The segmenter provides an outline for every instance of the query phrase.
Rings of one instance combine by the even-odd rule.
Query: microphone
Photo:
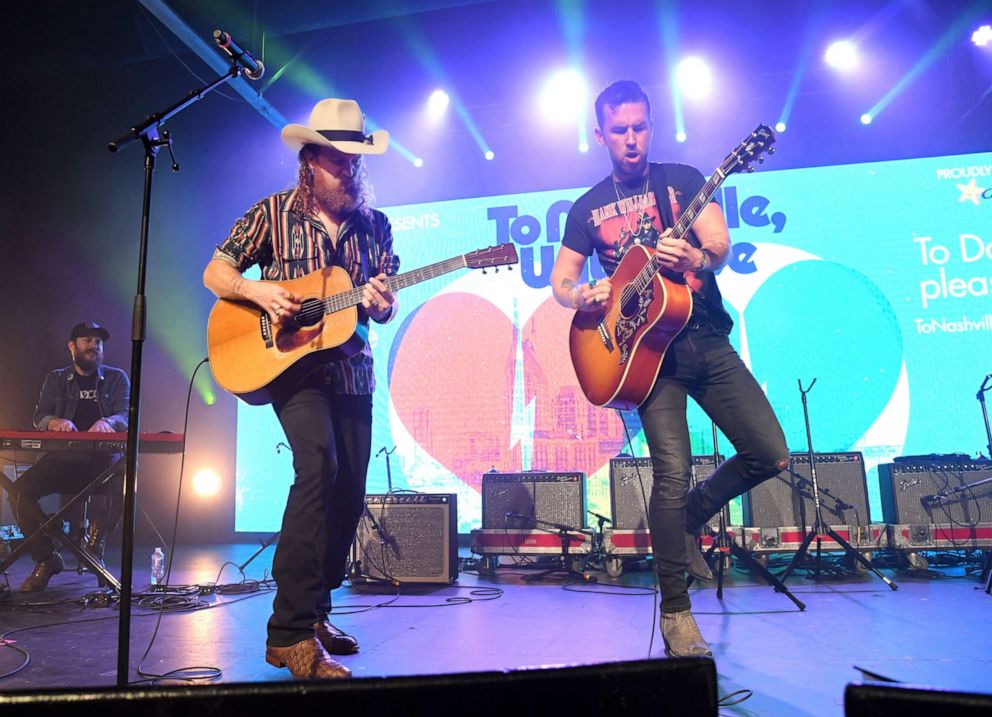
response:
[[[376,454],[376,458],[377,457],[382,454],[386,449],[384,445]]]
[[[924,508],[930,508],[934,504],[945,500],[947,496],[937,493],[939,494],[923,496],[919,499],[921,503]]]
[[[227,33],[221,30],[214,30],[213,35],[214,40],[218,47],[228,54],[234,63],[242,67],[247,78],[254,81],[259,79],[263,76],[265,69],[264,65],[261,61],[257,60],[246,50],[240,47],[234,39]]]
[[[595,517],[599,520],[605,523],[612,523],[611,519],[596,512],[591,510],[587,510],[587,512]]]

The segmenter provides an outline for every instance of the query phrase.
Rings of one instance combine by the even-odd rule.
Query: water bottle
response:
[[[153,552],[151,558],[150,584],[154,586],[162,584],[165,578],[165,556],[161,547],[156,547]]]

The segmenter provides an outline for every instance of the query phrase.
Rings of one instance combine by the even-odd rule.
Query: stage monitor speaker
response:
[[[815,513],[808,453],[790,453],[790,466],[746,493],[744,497],[744,517],[746,526],[769,528],[800,526],[810,528],[815,518]],[[866,526],[870,524],[866,477],[863,457],[861,452],[815,453],[817,479],[824,522],[830,525]]]
[[[931,717],[942,714],[958,717],[986,717],[992,713],[992,695],[942,690],[934,688],[883,683],[847,684],[844,697],[844,717]]]
[[[650,504],[653,482],[650,457],[636,458],[613,458],[610,462],[610,493],[613,530],[648,530],[646,506]],[[712,455],[698,455],[692,457],[691,482],[693,486],[710,478],[715,471],[714,459]],[[715,515],[708,523],[714,531],[719,529],[719,516]],[[720,463],[725,459],[720,455]]]
[[[366,509],[359,523],[352,549],[352,566],[351,575],[353,583],[376,581],[407,583],[452,583],[458,576],[457,528],[457,496],[453,494],[382,494],[366,496]]]
[[[68,691],[0,692],[0,712],[6,717],[72,717],[97,714],[103,717],[153,717],[266,714],[395,714],[446,717],[481,710],[486,714],[520,714],[553,702],[556,714],[646,714],[676,717],[714,717],[718,714],[715,663],[707,658],[670,658],[559,668],[325,681],[256,683],[161,687],[134,687],[126,690],[85,688]]]
[[[948,524],[961,527],[992,521],[992,481],[951,493],[956,489],[992,478],[992,463],[985,461],[936,461],[900,462],[879,465],[880,490],[884,521],[888,523],[911,525]]]
[[[513,514],[577,529],[586,526],[585,474],[576,472],[568,473],[543,473],[539,472],[505,473],[489,472],[482,475],[482,529],[491,529],[544,527],[531,521],[507,516]]]

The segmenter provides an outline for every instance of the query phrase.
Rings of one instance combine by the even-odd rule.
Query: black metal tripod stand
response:
[[[787,597],[802,611],[807,607],[774,574],[754,559],[750,552],[741,547],[728,531],[729,519],[729,504],[724,504],[720,511],[718,531],[704,557],[707,563],[713,566],[712,559],[716,557],[717,598],[722,600],[725,557],[729,554],[741,563],[761,576],[777,592],[783,593]],[[713,436],[714,466],[718,466],[721,461],[718,445],[717,430],[715,421],[712,425]]]
[[[816,381],[815,377],[807,389],[803,389],[801,380],[796,379],[801,394],[808,447],[808,455],[814,505],[814,522],[795,555],[781,576],[783,583],[807,554],[809,546],[815,537],[816,541],[816,553],[814,573],[814,580],[819,578],[821,556],[822,536],[827,535],[840,545],[848,556],[874,574],[893,590],[897,590],[899,586],[881,573],[874,564],[852,546],[827,524],[823,520],[816,470],[814,449],[812,443],[807,400],[807,395],[812,389]]]
[[[588,583],[595,583],[599,581],[596,577],[572,568],[572,557],[569,552],[571,543],[575,534],[586,535],[590,532],[584,529],[578,529],[565,525],[539,519],[534,517],[511,512],[506,514],[505,518],[512,518],[529,523],[539,529],[557,532],[561,546],[561,552],[558,557],[559,563],[558,567],[523,577],[522,580],[529,581],[537,581],[559,572],[569,578]]]

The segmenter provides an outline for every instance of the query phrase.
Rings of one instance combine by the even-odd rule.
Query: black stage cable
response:
[[[637,473],[639,486],[645,511],[645,516],[650,527],[650,518],[649,507],[639,466],[636,463],[632,443],[632,438],[624,417],[623,412],[619,409],[615,409],[621,421],[626,438],[630,455]],[[649,641],[648,660],[651,656],[657,624],[659,607],[658,600],[660,593],[660,581],[657,570],[657,565],[652,561],[652,571],[655,588],[652,610],[651,636]]]
[[[176,547],[186,452],[186,439],[189,422],[189,416],[192,391],[196,375],[200,368],[208,362],[209,358],[203,358],[196,366],[191,375],[185,404],[183,429],[184,443],[180,465],[175,516],[164,584],[166,592],[159,603],[158,619],[147,647],[136,667],[137,674],[154,682],[165,679],[174,679],[189,682],[199,682],[219,679],[222,675],[222,669],[210,666],[196,666],[180,668],[161,674],[145,672],[142,668],[142,664],[149,654],[157,637],[164,612],[171,607],[170,598],[167,594]]]

